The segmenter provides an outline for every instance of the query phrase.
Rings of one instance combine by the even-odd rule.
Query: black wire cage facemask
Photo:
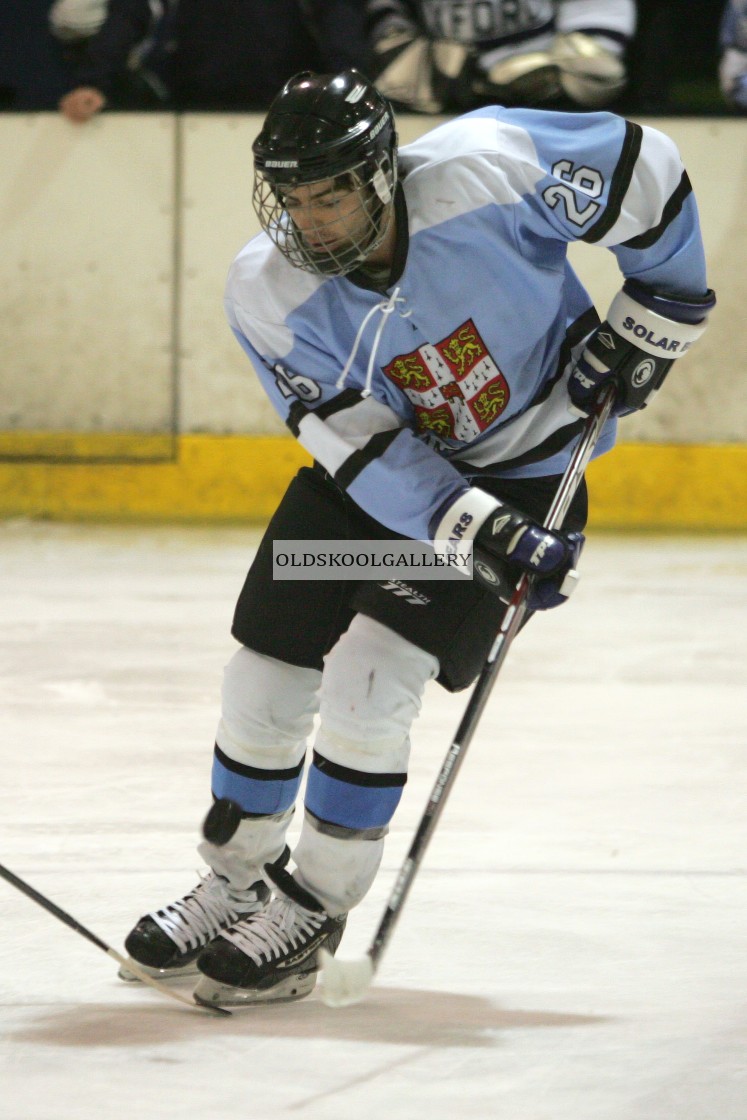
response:
[[[253,203],[262,229],[293,266],[315,274],[343,276],[358,267],[383,242],[392,222],[397,171],[396,134],[391,106],[368,80],[355,69],[335,75],[298,74],[287,83],[269,110],[263,129],[254,144],[255,169]]]
[[[365,161],[334,177],[300,182],[279,183],[261,170],[255,172],[253,204],[262,228],[280,251],[293,266],[316,274],[343,276],[360,266],[385,238],[392,219],[396,172],[389,155],[385,154],[375,165]]]

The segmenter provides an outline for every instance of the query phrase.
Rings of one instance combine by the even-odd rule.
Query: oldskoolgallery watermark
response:
[[[412,540],[274,540],[273,545],[273,580],[377,580],[394,578],[408,580],[455,580],[473,578],[471,542],[433,542]]]

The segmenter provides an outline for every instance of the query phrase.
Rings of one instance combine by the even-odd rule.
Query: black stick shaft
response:
[[[138,963],[127,959],[68,913],[6,867],[0,863],[0,876],[18,890],[62,922],[91,942],[119,963],[134,972],[141,981],[170,998],[190,1007],[202,1007],[215,1015],[230,1016],[231,1012],[224,1008],[190,999],[178,992],[172,991],[157,979],[148,975]]]
[[[506,655],[523,619],[530,582],[528,575],[523,575],[518,582],[505,613],[499,632],[478,679],[437,778],[407,855],[393,888],[386,908],[368,953],[375,968],[387,944],[457,775]],[[554,530],[561,526],[614,403],[614,389],[608,388],[601,396],[594,410],[586,420],[582,434],[564,474],[543,526]]]
[[[82,935],[99,948],[108,954],[110,948],[106,943],[64,910],[1,864],[0,865],[0,876],[21,892],[26,895],[75,931]]]

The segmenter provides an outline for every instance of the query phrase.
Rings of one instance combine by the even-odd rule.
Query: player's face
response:
[[[284,194],[284,206],[301,238],[312,253],[333,253],[352,244],[364,245],[370,238],[371,220],[360,190],[336,179],[329,179],[314,183],[295,186]]]

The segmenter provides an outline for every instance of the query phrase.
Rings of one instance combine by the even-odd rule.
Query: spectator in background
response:
[[[462,110],[495,101],[508,105],[558,104],[594,108],[614,102],[627,81],[624,54],[636,27],[636,0],[378,0],[367,0],[368,30],[372,56],[367,70],[379,89],[399,107],[424,112]]]
[[[54,110],[62,93],[70,83],[63,50],[49,30],[48,16],[51,0],[24,0],[11,3],[0,1],[0,110],[45,111]]]
[[[84,41],[96,34],[104,22],[107,14],[108,0],[54,0],[49,11],[49,23],[53,33],[62,41]]]
[[[108,105],[118,109],[139,110],[154,108],[171,108],[169,61],[171,27],[175,5],[174,0],[56,0],[50,11],[50,24],[55,35],[65,44],[71,69],[73,86],[60,101],[59,108],[66,117],[77,122],[86,121]]]
[[[743,112],[747,112],[747,0],[728,0],[723,11],[720,30],[720,41],[721,55],[719,69],[719,81],[723,97],[729,105]]]
[[[362,64],[366,54],[364,0],[108,0],[106,18],[95,36],[90,39],[76,71],[74,84],[60,103],[60,110],[73,121],[87,121],[104,107],[129,108],[133,106],[119,97],[117,91],[128,72],[139,75],[141,88],[150,88],[165,109],[241,111],[266,108],[280,86],[300,68],[333,71]],[[66,0],[70,3],[91,3],[95,0]]]

